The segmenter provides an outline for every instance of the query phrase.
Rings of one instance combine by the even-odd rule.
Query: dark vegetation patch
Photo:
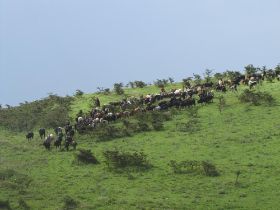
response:
[[[117,150],[108,150],[104,152],[103,152],[105,159],[107,165],[110,170],[120,171],[124,169],[130,170],[134,170],[138,171],[142,170],[146,170],[152,167],[152,166],[148,160],[146,155],[142,152],[136,152],[138,151],[132,152],[124,152]]]
[[[11,189],[16,190],[20,193],[24,193],[25,191],[29,186],[32,180],[29,176],[25,175],[26,174],[19,173],[11,169],[6,169],[4,170],[0,170],[0,184],[1,188],[7,188]]]
[[[5,200],[4,202],[4,200],[0,200],[0,209],[3,210],[11,210],[12,209],[10,205],[9,201]]]
[[[79,202],[75,200],[71,197],[70,196],[66,196],[63,201],[64,203],[63,210],[69,210],[78,209],[79,207]]]
[[[179,162],[173,160],[171,161],[170,161],[169,165],[174,173],[179,174],[204,174],[204,175],[212,177],[219,176],[219,173],[214,164],[208,161],[204,161],[188,160],[183,161]]]
[[[92,164],[99,164],[99,162],[96,158],[92,153],[91,150],[80,149],[78,154],[75,154],[75,160],[78,162],[76,163]]]
[[[26,210],[30,210],[31,208],[26,202],[25,200],[21,198],[21,200],[20,198],[18,202],[19,208],[19,209]]]
[[[243,92],[239,97],[240,102],[244,103],[248,103],[256,106],[261,105],[268,105],[270,106],[275,104],[275,99],[270,93],[246,89]]]

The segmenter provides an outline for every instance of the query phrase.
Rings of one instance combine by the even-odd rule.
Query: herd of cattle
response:
[[[61,149],[63,139],[65,136],[64,148],[68,151],[70,146],[72,146],[74,150],[75,148],[76,150],[77,143],[74,139],[75,130],[74,129],[72,125],[68,122],[64,128],[60,127],[55,128],[54,131],[56,135],[56,138],[53,133],[46,135],[46,129],[44,128],[40,128],[38,132],[41,139],[44,139],[43,144],[46,149],[50,150],[52,142],[54,142],[54,146]],[[34,134],[33,132],[29,132],[26,136],[26,137],[29,141],[34,138]],[[63,131],[64,129],[64,133]]]
[[[142,113],[150,111],[156,111],[167,110],[172,107],[179,108],[191,107],[196,105],[196,103],[203,104],[212,103],[214,96],[214,91],[226,92],[228,89],[232,91],[237,91],[237,86],[241,84],[248,85],[250,89],[264,79],[266,75],[260,74],[247,78],[243,75],[237,77],[233,80],[226,80],[228,81],[219,80],[217,84],[210,82],[192,86],[188,85],[182,89],[174,89],[167,92],[163,87],[159,94],[150,94],[138,98],[134,97],[128,99],[124,99],[120,101],[112,102],[106,105],[100,106],[100,101],[96,97],[95,106],[88,114],[85,114],[81,111],[78,113],[75,124],[71,126],[69,122],[64,126],[53,129],[56,135],[50,134],[46,136],[46,131],[43,127],[39,131],[40,138],[44,140],[43,144],[46,149],[50,149],[52,143],[57,148],[61,148],[64,137],[64,146],[67,151],[71,145],[75,150],[77,143],[74,139],[74,135],[76,131],[80,133],[88,129],[94,130],[100,126],[117,120],[123,118],[128,118],[138,113]],[[34,132],[30,132],[25,136],[29,140],[34,137]]]

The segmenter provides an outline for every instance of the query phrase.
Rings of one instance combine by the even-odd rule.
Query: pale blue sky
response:
[[[134,0],[9,0],[0,0],[0,103],[13,105],[26,100],[30,101],[44,97],[51,92],[61,95],[73,94],[77,88],[87,92],[94,92],[98,86],[111,87],[114,82],[126,82],[136,80],[143,80],[147,82],[171,76],[178,80],[196,73],[201,73],[207,68],[223,71],[227,69],[242,70],[244,66],[251,63],[258,66],[266,65],[272,68],[280,62],[280,0],[274,0]]]

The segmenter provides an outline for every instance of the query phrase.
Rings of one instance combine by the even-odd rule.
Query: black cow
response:
[[[63,139],[63,134],[62,133],[60,134],[59,135],[56,140],[55,139],[54,146],[57,148],[61,148],[61,144]]]
[[[202,103],[208,103],[213,102],[214,95],[211,93],[207,93],[199,95],[200,99],[199,97],[198,103],[204,104]]]
[[[46,134],[45,128],[40,128],[39,130],[39,134],[41,139],[45,138],[45,134]]]
[[[69,150],[69,146],[72,146],[75,151],[77,144],[76,140],[75,142],[74,140],[71,136],[67,136],[65,140],[65,147],[67,151]]]
[[[32,138],[33,140],[34,134],[33,132],[29,132],[26,136],[26,138],[29,142]]]

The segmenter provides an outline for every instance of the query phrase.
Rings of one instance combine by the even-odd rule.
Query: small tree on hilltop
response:
[[[82,96],[84,93],[84,92],[78,89],[77,89],[75,93],[75,96],[78,97]]]
[[[174,83],[174,79],[170,77],[168,79],[170,84],[173,84]]]
[[[201,82],[201,76],[198,74],[193,74],[194,78],[194,81],[196,85],[200,84]]]
[[[280,74],[280,64],[279,64],[275,67],[274,71],[275,69],[275,74],[278,75]]]
[[[188,77],[182,80],[183,82],[183,86],[186,87],[190,87],[191,85],[192,77]]]
[[[257,73],[257,71],[258,69],[251,64],[248,65],[243,68],[245,68],[245,72],[247,76],[250,76],[256,73]]]
[[[124,94],[123,86],[123,83],[115,83],[114,86],[114,91],[117,93],[115,94],[122,95]]]
[[[135,81],[134,83],[137,88],[143,88],[148,85],[144,82],[142,81]]]
[[[206,69],[204,75],[206,82],[210,82],[213,70],[209,69]]]

